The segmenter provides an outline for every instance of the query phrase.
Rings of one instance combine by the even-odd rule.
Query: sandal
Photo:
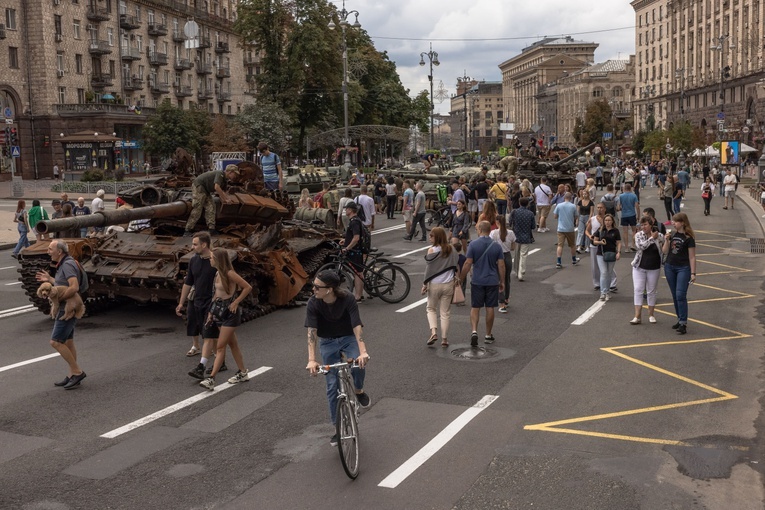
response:
[[[427,342],[428,347],[429,346],[432,345],[437,341],[438,337],[437,333],[433,333]]]
[[[187,357],[190,357],[195,356],[201,353],[201,349],[197,348],[199,347],[192,346],[188,352],[186,354]]]
[[[448,347],[449,344],[446,338],[444,338],[441,343],[441,346],[444,347]]]

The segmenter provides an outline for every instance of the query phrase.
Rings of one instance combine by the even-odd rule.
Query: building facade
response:
[[[183,108],[201,108],[211,113],[237,114],[245,104],[254,102],[254,80],[250,77],[259,72],[259,60],[253,50],[243,48],[233,30],[236,13],[236,0],[44,0],[34,2],[7,0],[4,4],[4,25],[0,33],[0,66],[7,69],[0,81],[0,101],[4,113],[9,108],[19,132],[21,155],[16,161],[16,174],[28,178],[51,177],[53,162],[63,162],[65,155],[57,138],[86,130],[117,136],[121,140],[118,163],[129,168],[142,166],[147,157],[141,149],[141,128],[154,108],[166,99]],[[0,166],[8,179],[8,161],[5,157]],[[191,19],[195,21],[196,29],[186,22]]]
[[[506,121],[515,124],[515,131],[520,134],[532,132],[532,126],[538,125],[539,115],[537,100],[540,86],[553,82],[566,73],[571,73],[593,63],[595,50],[599,45],[593,42],[577,41],[570,37],[562,38],[545,38],[523,49],[520,54],[507,60],[499,65],[502,74],[503,100]]]
[[[765,66],[763,59],[763,45],[765,4],[759,0],[636,0],[631,3],[636,15],[636,81],[637,91],[636,126],[643,128],[652,114],[657,128],[666,128],[680,120],[687,120],[695,127],[703,128],[709,141],[716,139],[737,139],[751,143],[762,143],[765,126],[765,91],[760,83]]]

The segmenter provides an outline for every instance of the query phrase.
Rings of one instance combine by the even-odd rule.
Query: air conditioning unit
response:
[[[57,74],[58,78],[62,78],[64,75],[64,70],[59,69],[58,71],[57,69]]]
[[[63,40],[63,35],[61,34],[55,34],[55,41],[58,42],[62,42]]]

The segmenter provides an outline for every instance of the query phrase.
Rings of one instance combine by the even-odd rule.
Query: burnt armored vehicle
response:
[[[544,176],[546,176],[550,185],[566,184],[574,181],[576,172],[575,170],[578,164],[584,164],[578,159],[595,146],[598,142],[594,142],[557,161],[549,161],[537,158],[522,158],[518,164],[515,174],[518,179],[528,179],[532,182],[538,182]]]
[[[86,305],[90,314],[109,304],[130,301],[141,303],[177,303],[192,254],[191,237],[182,237],[186,221],[192,207],[190,177],[175,175],[150,185],[138,186],[119,195],[128,205],[116,210],[76,217],[46,221],[36,226],[41,233],[66,232],[83,228],[123,225],[89,237],[66,239],[71,255],[80,262],[89,279]],[[339,239],[336,232],[311,223],[293,219],[294,206],[285,192],[267,192],[262,190],[262,179],[228,188],[229,201],[223,202],[216,197],[216,227],[222,234],[213,237],[213,246],[228,249],[234,268],[252,285],[253,291],[242,304],[243,320],[251,320],[311,294],[306,283],[324,262],[331,250],[329,241]],[[48,313],[49,303],[37,297],[36,271],[50,269],[50,260],[46,251],[48,242],[39,242],[21,252],[19,270],[23,287],[32,302],[44,313]]]

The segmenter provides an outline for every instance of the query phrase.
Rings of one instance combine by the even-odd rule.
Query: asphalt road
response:
[[[225,389],[220,376],[218,390],[208,395],[186,374],[198,359],[183,356],[190,345],[183,325],[170,308],[129,306],[81,320],[76,335],[80,363],[89,376],[78,390],[64,391],[51,385],[65,375],[65,365],[48,346],[51,320],[27,307],[9,251],[0,252],[0,353],[0,509],[199,508],[540,509],[763,509],[764,415],[762,411],[763,347],[763,254],[750,254],[748,237],[762,237],[762,230],[745,207],[723,212],[717,199],[710,217],[701,216],[701,200],[684,203],[696,230],[699,247],[698,283],[692,287],[688,336],[674,335],[671,299],[665,281],[660,282],[658,324],[632,326],[632,290],[628,256],[618,262],[619,293],[581,325],[572,325],[597,303],[585,255],[580,266],[555,270],[554,233],[538,234],[525,282],[512,282],[510,313],[499,316],[495,327],[497,357],[481,361],[460,360],[451,352],[468,344],[468,307],[453,307],[449,349],[425,347],[428,331],[424,305],[396,312],[422,299],[418,292],[424,269],[422,244],[403,241],[398,220],[380,219],[373,243],[404,262],[414,287],[405,302],[394,306],[373,299],[360,305],[370,354],[366,388],[374,404],[361,417],[361,475],[349,481],[328,439],[331,435],[323,380],[307,376],[303,308],[285,309],[239,327],[238,334],[249,370],[261,369],[249,382]],[[657,199],[645,195],[642,205],[662,209]]]

